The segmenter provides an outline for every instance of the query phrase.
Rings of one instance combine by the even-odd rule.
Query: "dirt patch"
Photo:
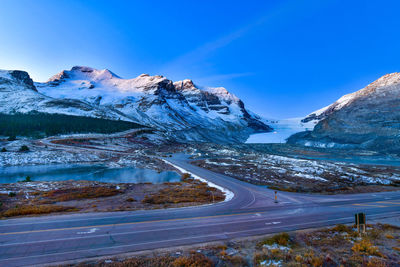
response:
[[[138,184],[131,184],[125,183],[117,184],[103,183],[91,181],[35,182],[31,182],[7,184],[2,186],[3,194],[0,194],[0,216],[5,217],[70,212],[93,212],[120,211],[177,207],[190,206],[221,201],[225,198],[224,194],[220,191],[207,185],[207,184],[191,178],[184,177],[181,182],[157,184],[146,183]]]
[[[100,266],[108,267],[121,266],[158,266],[162,267],[201,266],[314,266],[397,266],[400,261],[400,228],[385,224],[368,225],[366,234],[359,235],[354,227],[344,225],[314,230],[300,231],[243,239],[232,240],[225,242],[219,242],[211,244],[197,245],[178,248],[173,248],[144,253],[129,257],[104,258],[97,261],[91,261],[69,266],[95,267]]]

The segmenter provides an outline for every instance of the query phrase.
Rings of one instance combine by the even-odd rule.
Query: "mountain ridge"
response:
[[[0,108],[0,112],[8,113],[17,112],[27,112],[34,110],[42,112],[68,114],[111,119],[121,119],[146,125],[166,132],[169,138],[179,141],[218,142],[222,143],[245,142],[250,134],[258,132],[264,132],[273,130],[260,117],[246,109],[242,101],[222,87],[199,87],[189,79],[174,82],[160,75],[151,76],[147,74],[143,74],[131,79],[124,79],[107,69],[100,70],[83,66],[76,66],[68,70],[64,70],[51,77],[47,82],[24,83],[20,80],[3,79],[3,87],[19,84],[19,96],[31,95],[30,101],[24,101],[25,106],[29,106],[29,102],[37,103],[27,108],[21,108],[16,98],[2,93],[0,87],[0,99],[4,100],[4,107]],[[28,73],[23,72],[21,79],[30,78]],[[9,99],[13,99],[9,105],[5,104]],[[33,89],[29,92],[24,90],[28,88]]]
[[[312,113],[302,120],[304,122],[316,121],[317,123],[312,131],[301,132],[293,135],[288,139],[288,143],[301,145],[326,147],[345,148],[359,148],[377,150],[394,151],[399,151],[400,147],[400,72],[395,72],[383,76],[359,90],[353,93],[345,95],[330,105],[324,108]]]

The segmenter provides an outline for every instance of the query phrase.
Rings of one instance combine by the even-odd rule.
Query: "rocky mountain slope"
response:
[[[99,70],[87,67],[76,66],[69,70],[65,70],[52,77],[46,83],[33,83],[28,74],[21,71],[0,71],[0,112],[7,113],[38,111],[43,112],[86,116],[99,118],[118,119],[132,121],[158,129],[166,133],[169,138],[180,141],[207,141],[223,143],[238,142],[244,142],[251,133],[268,131],[272,129],[256,115],[246,110],[242,101],[224,88],[199,88],[190,80],[174,82],[162,76],[152,76],[143,74],[133,79],[123,79],[108,70]]]
[[[108,111],[101,108],[97,108],[87,103],[74,99],[69,98],[63,99],[57,99],[46,96],[38,92],[34,83],[27,72],[15,70],[8,71],[4,70],[0,70],[0,112],[8,114],[17,113],[25,113],[34,111],[38,111],[48,113],[57,113],[71,115],[79,115],[91,117],[100,117],[110,119],[117,119],[121,117],[120,115]]]
[[[313,130],[295,134],[288,139],[288,143],[312,146],[348,148],[362,148],[389,151],[399,151],[400,147],[400,73],[392,73],[384,76],[360,90],[351,94],[345,95],[329,106],[311,114],[302,121],[307,122],[316,121],[317,123]]]

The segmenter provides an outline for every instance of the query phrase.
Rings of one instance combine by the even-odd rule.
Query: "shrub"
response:
[[[29,147],[25,145],[22,145],[19,150],[19,152],[24,152],[29,151]]]
[[[277,244],[283,246],[287,246],[289,245],[290,237],[288,233],[279,233],[281,234],[277,234],[259,243],[258,246],[269,245]]]
[[[136,200],[135,199],[131,197],[131,198],[126,199],[127,202],[135,202]]]
[[[340,232],[344,232],[348,233],[353,231],[352,230],[351,228],[347,226],[342,224],[339,224],[337,225],[330,230],[333,231]]]
[[[240,256],[236,255],[237,256],[229,256],[225,257],[225,260],[230,263],[229,266],[236,267],[240,267],[249,266],[249,265],[246,259]]]
[[[300,263],[301,262],[303,261],[303,257],[300,255],[296,255],[295,260],[295,261]]]
[[[394,239],[394,236],[389,234],[387,234],[384,236],[388,239]]]
[[[16,140],[16,136],[14,135],[10,135],[7,140],[10,141],[15,141]]]
[[[190,178],[192,176],[188,173],[183,173],[181,176],[181,180],[183,181]]]
[[[9,192],[8,195],[10,197],[15,197],[16,195],[16,193],[14,192]]]
[[[4,146],[1,150],[1,152],[7,152],[7,150]]]
[[[318,256],[313,256],[310,261],[311,266],[315,267],[319,267],[323,265],[324,261],[324,259],[322,257]]]
[[[26,176],[24,180],[20,181],[23,182],[31,182],[32,181],[30,176]]]
[[[182,256],[178,258],[173,262],[173,266],[176,267],[212,267],[213,265],[212,261],[208,258],[202,254],[198,253],[193,253],[189,256]]]
[[[379,251],[377,247],[372,244],[369,240],[365,239],[364,239],[359,242],[355,242],[352,248],[352,251],[356,253],[359,253],[364,255],[373,256],[383,257],[382,253],[380,252]]]

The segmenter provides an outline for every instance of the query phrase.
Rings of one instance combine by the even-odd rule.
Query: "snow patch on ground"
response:
[[[261,264],[259,265],[264,266],[282,266],[282,261],[278,260],[280,261],[272,260],[265,260],[259,263]]]
[[[286,251],[290,250],[290,248],[286,246],[282,246],[278,244],[274,244],[270,245],[267,244],[263,245],[263,248],[267,248],[269,250],[275,250],[277,249],[282,251]]]
[[[45,164],[60,163],[83,162],[88,162],[97,161],[101,160],[98,155],[94,154],[86,153],[73,153],[65,151],[34,151],[30,152],[23,153],[15,152],[6,152],[0,153],[0,166],[28,165]]]

